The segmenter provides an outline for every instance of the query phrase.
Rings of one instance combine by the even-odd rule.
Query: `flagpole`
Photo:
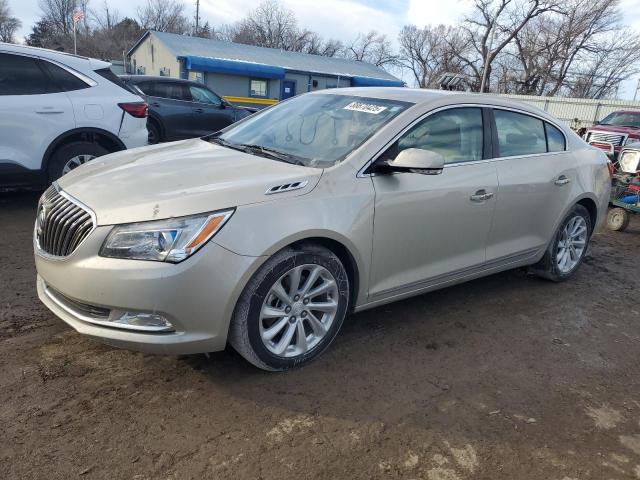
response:
[[[74,54],[77,55],[77,49],[76,32],[77,28],[76,27],[77,24],[74,19],[73,25],[74,31]]]

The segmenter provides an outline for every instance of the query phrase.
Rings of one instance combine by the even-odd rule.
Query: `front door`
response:
[[[498,186],[496,169],[493,161],[485,161],[483,113],[481,108],[460,107],[437,112],[420,121],[400,137],[382,156],[381,160],[393,158],[404,148],[419,148],[435,151],[445,157],[445,167],[440,175],[424,175],[413,173],[377,174],[372,177],[375,190],[375,209],[372,270],[369,293],[371,302],[381,298],[419,289],[431,283],[445,282],[451,275],[460,275],[485,263],[485,250],[495,208],[495,193]]]
[[[487,261],[510,258],[517,262],[519,256],[534,256],[549,243],[560,220],[572,197],[572,188],[575,184],[577,163],[571,152],[566,151],[565,138],[561,131],[549,123],[523,113],[494,109],[497,142],[496,165],[500,187],[497,197],[496,212],[487,248]]]
[[[295,81],[285,80],[283,80],[282,85],[282,92],[281,99],[284,100],[292,97],[296,95],[296,85]]]
[[[227,108],[225,104],[220,97],[210,90],[201,86],[190,85],[189,88],[193,103],[193,128],[195,135],[202,136],[215,132],[224,128],[233,123],[235,116],[234,108]]]

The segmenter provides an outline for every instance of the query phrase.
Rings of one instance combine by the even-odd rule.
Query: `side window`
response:
[[[395,158],[400,151],[410,148],[416,148],[434,151],[444,156],[446,163],[462,162],[479,160],[483,159],[483,127],[482,112],[480,108],[452,108],[429,116],[414,126],[399,139],[384,156],[384,158]]]
[[[250,79],[250,96],[257,97],[267,97],[268,91],[268,84],[267,80],[255,79]]]
[[[499,152],[500,157],[536,154],[547,152],[546,138],[543,121],[527,115],[503,110],[495,109],[494,113],[497,131]]]
[[[187,101],[191,101],[192,99],[190,92],[186,85],[181,83],[175,82],[155,82],[154,91],[156,96],[169,99]]]
[[[155,89],[155,84],[152,82],[147,82],[149,81],[145,82],[141,82],[136,84],[133,84],[141,91],[146,95],[151,96],[159,96],[156,87]]]
[[[83,89],[89,87],[89,85],[64,69],[47,61],[42,61],[41,64],[48,73],[51,78],[60,91],[71,91]]]
[[[566,150],[565,140],[564,136],[560,130],[554,126],[550,124],[545,122],[545,126],[547,139],[548,149],[549,152],[560,152]]]
[[[195,86],[189,86],[190,93],[194,102],[215,105],[221,105],[221,99],[214,93],[204,88],[199,87]]]
[[[53,88],[45,74],[35,59],[18,55],[0,53],[0,95],[30,95],[52,93],[58,89]]]

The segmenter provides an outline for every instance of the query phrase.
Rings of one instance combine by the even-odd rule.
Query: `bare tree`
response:
[[[103,29],[110,30],[117,24],[121,21],[121,17],[118,10],[110,7],[106,0],[104,1],[100,9],[90,11],[90,16],[97,29]]]
[[[350,59],[370,63],[382,67],[396,64],[398,59],[397,55],[393,52],[390,40],[387,39],[386,35],[380,33],[374,30],[372,30],[365,34],[359,34],[351,44],[345,49],[345,56]]]
[[[558,1],[552,0],[474,0],[474,9],[472,14],[466,17],[463,28],[467,31],[467,47],[476,54],[472,56],[460,54],[460,58],[473,73],[476,78],[475,82],[481,92],[488,90],[492,63],[531,20],[547,12],[559,11]]]
[[[147,0],[147,3],[137,9],[138,22],[142,29],[182,34],[186,33],[190,31],[190,26],[188,18],[184,14],[185,8],[184,4],[176,0]]]
[[[0,0],[0,41],[11,43],[15,42],[15,34],[22,24],[20,20],[16,17],[12,16],[8,3],[8,0]]]
[[[442,25],[436,26],[428,25],[421,29],[414,26],[404,26],[399,35],[400,50],[398,59],[401,66],[410,70],[417,85],[422,88],[436,87],[438,78],[445,73],[464,73],[464,68],[456,53],[460,35],[459,29]]]
[[[64,35],[71,35],[73,32],[73,13],[76,7],[76,0],[39,0],[39,5],[43,15],[43,18],[53,27],[57,34]]]

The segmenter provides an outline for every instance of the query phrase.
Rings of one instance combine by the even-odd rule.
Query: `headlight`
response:
[[[162,261],[177,263],[187,258],[194,253],[219,231],[231,216],[235,210],[226,210],[198,215],[175,218],[165,220],[144,222],[121,225],[114,227],[105,241],[100,251],[100,256],[117,258],[143,260]]]

